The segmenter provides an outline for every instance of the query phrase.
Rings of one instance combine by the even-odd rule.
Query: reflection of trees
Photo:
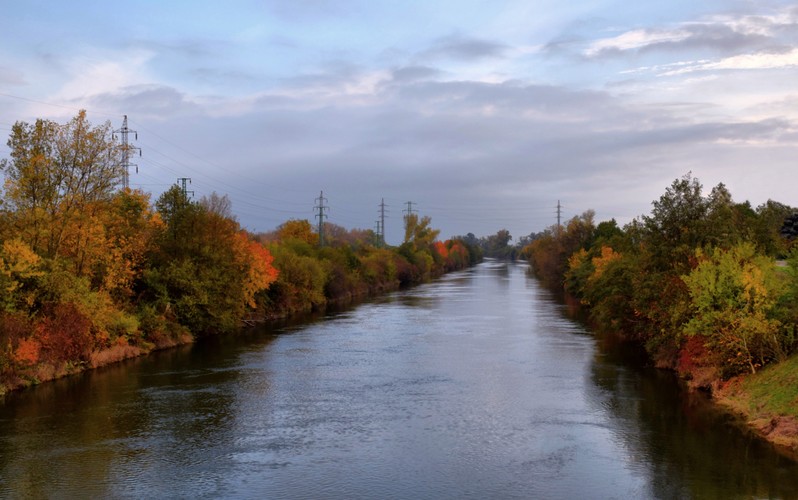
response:
[[[613,432],[622,440],[634,462],[645,468],[650,477],[651,495],[657,498],[704,498],[769,497],[792,498],[798,496],[798,465],[776,453],[771,447],[749,433],[742,432],[739,423],[715,407],[702,394],[690,394],[681,388],[671,373],[630,364],[629,348],[604,341],[591,367],[591,379],[595,387],[588,395],[614,419]]]
[[[105,497],[132,494],[139,495],[148,488],[168,488],[176,478],[185,476],[205,461],[225,454],[214,452],[214,448],[229,446],[233,396],[224,391],[240,375],[238,369],[229,366],[237,358],[232,354],[245,342],[252,349],[256,343],[268,343],[273,337],[261,333],[260,337],[241,339],[234,335],[208,339],[195,345],[172,349],[50,383],[8,396],[0,409],[0,497],[42,498],[55,496],[72,497]]]
[[[510,268],[513,264],[512,262],[504,261],[499,261],[487,260],[485,266],[486,270],[488,270],[491,275],[496,276],[503,279],[509,278],[510,274]]]

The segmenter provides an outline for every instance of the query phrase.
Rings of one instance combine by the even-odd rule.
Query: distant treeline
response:
[[[349,230],[327,223],[323,247],[307,220],[289,220],[272,233],[253,235],[242,229],[233,216],[228,198],[214,194],[194,202],[176,185],[161,195],[152,206],[148,193],[118,188],[125,174],[122,164],[123,146],[112,138],[110,123],[92,127],[83,111],[65,125],[46,120],[15,124],[9,138],[10,158],[0,160],[5,182],[0,209],[0,392],[164,347],[189,341],[196,336],[236,330],[244,321],[278,317],[319,308],[332,301],[338,302],[427,280],[442,273],[472,265],[482,257],[480,249],[460,240],[439,241],[428,217],[407,216],[404,243],[396,248],[384,245],[373,231]]]
[[[563,289],[587,308],[597,327],[620,332],[642,343],[659,365],[674,368],[697,386],[708,387],[718,381],[743,372],[755,372],[765,365],[783,360],[798,349],[798,244],[785,236],[784,225],[797,212],[793,208],[771,200],[755,209],[748,203],[735,203],[723,183],[704,196],[699,181],[689,175],[675,181],[653,205],[652,213],[635,220],[621,228],[612,220],[595,224],[592,210],[570,220],[562,227],[551,227],[523,249],[535,273],[547,284]]]

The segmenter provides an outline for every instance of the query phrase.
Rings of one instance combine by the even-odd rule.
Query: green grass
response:
[[[798,417],[798,356],[794,356],[783,362],[769,366],[754,375],[750,375],[743,378],[728,397],[733,401],[749,410],[751,415],[766,414]]]

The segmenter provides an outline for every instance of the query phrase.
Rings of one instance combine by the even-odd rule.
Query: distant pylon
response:
[[[560,203],[560,199],[557,202],[557,235],[559,236],[561,232],[561,213],[562,207]]]
[[[191,185],[191,178],[188,178],[182,177],[177,179],[181,186],[182,192],[184,196],[187,200],[188,198],[189,192],[193,198],[194,195],[194,191],[188,191],[187,188],[187,181],[189,185],[190,183]]]
[[[325,210],[329,210],[329,207],[324,205],[327,200],[323,195],[323,191],[321,191],[319,197],[315,200],[319,203],[313,208],[318,210],[318,214],[316,214],[316,218],[318,218],[318,223],[319,245],[322,246],[324,245],[324,224]]]
[[[386,205],[383,197],[379,206],[380,210],[380,217],[378,227],[378,235],[382,244],[385,245],[385,227],[386,209]]]
[[[133,133],[136,140],[137,140],[137,132],[128,128],[128,122],[127,115],[123,115],[123,121],[122,128],[118,130],[113,131],[112,137],[115,139],[115,134],[119,133],[121,137],[122,153],[122,165],[124,169],[123,178],[123,189],[129,189],[129,171],[130,167],[136,167],[136,171],[138,174],[138,165],[130,163],[130,150],[138,150],[140,157],[141,155],[141,148],[136,147],[129,145],[128,134]]]
[[[403,211],[405,214],[405,218],[409,217],[412,213],[416,211],[411,206],[415,203],[411,201],[407,201],[409,202],[405,202],[405,204],[407,208]]]

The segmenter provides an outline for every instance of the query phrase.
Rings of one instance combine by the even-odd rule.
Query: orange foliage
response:
[[[448,254],[446,258],[446,269],[450,271],[453,270],[465,268],[469,262],[469,254],[467,250],[460,241],[447,240],[445,244]]]
[[[39,360],[41,345],[39,341],[32,337],[30,338],[20,339],[18,346],[14,353],[14,358],[17,363],[24,366],[36,364]]]
[[[592,261],[595,270],[591,278],[594,279],[599,278],[603,273],[608,265],[612,262],[620,259],[622,255],[616,252],[610,247],[606,246],[601,246],[601,256],[593,258]]]
[[[445,259],[449,257],[449,251],[445,243],[440,241],[436,241],[435,243],[434,241],[434,247],[438,254]]]
[[[277,279],[278,271],[272,264],[273,257],[267,248],[258,242],[251,240],[245,230],[236,233],[233,247],[237,259],[246,266],[247,274],[244,286],[244,297],[247,304],[251,307],[256,307],[254,297],[257,292],[266,289]]]

